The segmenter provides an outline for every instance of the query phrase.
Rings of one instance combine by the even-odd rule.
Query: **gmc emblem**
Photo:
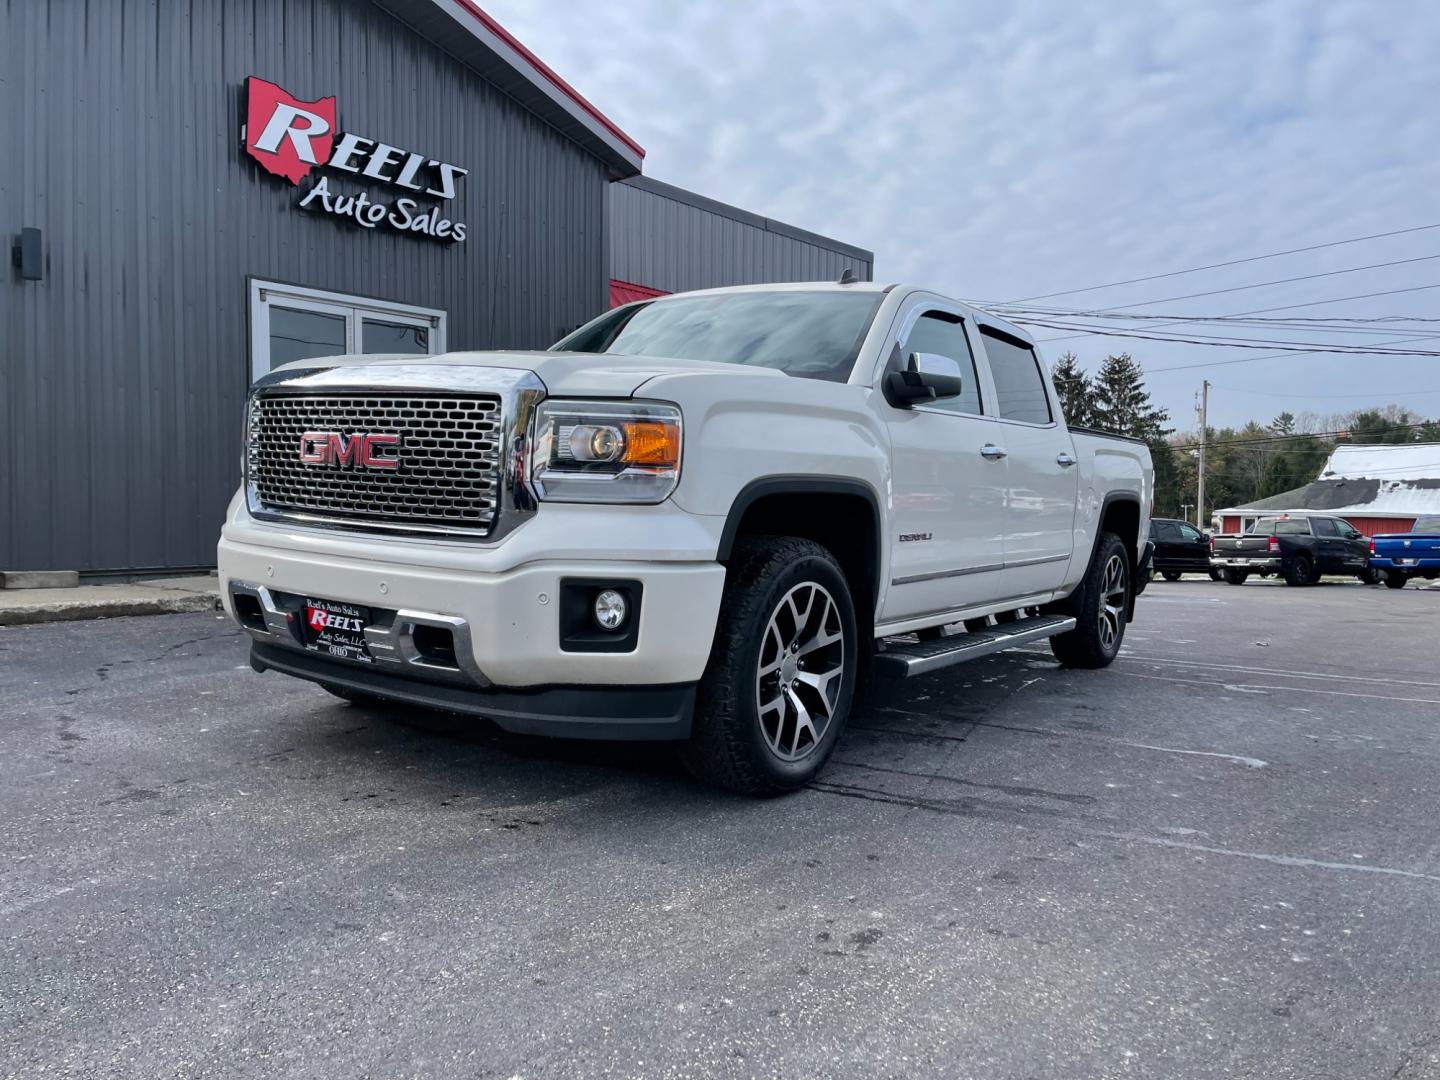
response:
[[[300,437],[299,458],[304,464],[385,469],[394,469],[399,467],[398,453],[401,443],[399,435],[355,433],[348,436],[331,432],[306,432]],[[388,450],[388,456],[380,456]]]

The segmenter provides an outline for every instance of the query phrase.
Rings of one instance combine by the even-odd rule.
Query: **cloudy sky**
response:
[[[1066,291],[1440,222],[1440,3],[1370,0],[966,0],[962,2],[696,3],[636,0],[621,4],[487,0],[488,10],[647,148],[646,174],[876,251],[879,279],[913,282],[973,300],[1007,302],[1065,291],[1035,304],[1211,317],[1281,307],[1267,317],[1440,317],[1440,227],[1085,293]],[[1211,423],[1266,419],[1283,409],[1323,413],[1394,401],[1440,416],[1440,358],[1344,355],[1268,356],[1268,351],[1083,336],[1044,344],[1048,359],[1070,346],[1091,369],[1109,352],[1129,348],[1150,372],[1150,386],[1183,430],[1193,423],[1193,400],[1202,377],[1212,380]],[[1263,327],[1186,323],[1157,328],[1155,319],[1109,324],[1142,331],[1365,345],[1434,333],[1436,338],[1391,348],[1440,349],[1440,325],[1376,324]],[[1256,288],[1238,287],[1409,259],[1411,263]],[[1339,298],[1421,286],[1435,288],[1339,302]],[[1066,333],[1036,326],[1040,339]]]

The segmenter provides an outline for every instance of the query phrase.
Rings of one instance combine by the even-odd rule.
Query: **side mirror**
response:
[[[889,372],[884,379],[883,389],[887,400],[897,407],[908,408],[916,403],[959,396],[962,391],[962,376],[959,364],[949,357],[939,354],[915,352],[910,354],[905,370]]]

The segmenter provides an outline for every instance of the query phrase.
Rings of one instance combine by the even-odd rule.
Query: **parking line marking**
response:
[[[1333,863],[1301,857],[1250,852],[1213,847],[1189,842],[1149,837],[1117,836],[1118,839],[1132,840],[1150,845],[1251,859],[1286,866],[1389,875],[1440,882],[1440,876],[1413,871],[1362,864]]]
[[[1422,704],[1440,704],[1440,699],[1421,699],[1372,694],[1328,690],[1316,688],[1257,684],[1226,684],[1205,680],[1183,679],[1172,676],[1152,675],[1129,671],[1117,670],[1117,674],[1138,678],[1226,689],[1241,692],[1276,691],[1291,693],[1303,693]]]
[[[1264,760],[1248,756],[1225,753],[1190,750],[1166,747],[1119,740],[1109,740],[1125,746],[1170,753],[1215,757],[1234,761],[1255,769],[1264,768],[1269,764]]]
[[[1122,652],[1119,659],[1210,668],[1254,674],[1324,680],[1373,682],[1391,685],[1406,685],[1440,689],[1440,683],[1423,681],[1320,673],[1301,672],[1278,669],[1269,669],[1240,665],[1232,665],[1172,658],[1141,656]]]

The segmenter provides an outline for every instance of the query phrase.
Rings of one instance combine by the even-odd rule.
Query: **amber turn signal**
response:
[[[678,464],[680,455],[680,430],[677,422],[646,420],[625,422],[621,425],[625,435],[625,450],[620,460],[627,464],[663,468],[673,468]]]

